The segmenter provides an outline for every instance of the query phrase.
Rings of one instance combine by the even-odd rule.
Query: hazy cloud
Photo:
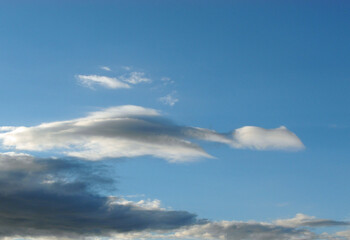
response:
[[[179,126],[162,117],[158,111],[137,106],[128,105],[109,108],[101,111],[90,113],[87,117],[65,121],[45,123],[31,127],[20,127],[0,133],[0,137],[3,147],[13,149],[35,151],[54,151],[71,156],[94,160],[105,158],[132,157],[150,155],[172,161],[187,161],[202,157],[213,157],[192,141],[194,139],[223,143],[235,148],[250,148],[259,150],[276,149],[282,150],[303,149],[303,144],[297,136],[284,127],[273,129],[265,129],[257,127],[243,127],[229,133],[220,133],[207,129],[183,126]]]
[[[175,81],[168,77],[162,77],[161,80],[165,86],[166,85],[175,83]]]
[[[103,70],[107,71],[111,71],[111,69],[107,66],[101,66],[100,68]]]
[[[176,92],[172,92],[174,93],[171,93],[163,97],[159,98],[159,99],[162,103],[166,105],[173,106],[179,101],[179,99],[175,97]]]

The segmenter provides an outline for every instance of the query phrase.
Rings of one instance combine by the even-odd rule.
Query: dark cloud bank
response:
[[[99,174],[99,170],[105,170],[100,163],[84,162],[75,160],[51,159],[38,159],[28,156],[20,156],[0,155],[0,237],[9,236],[65,236],[74,238],[85,236],[107,236],[113,233],[149,230],[168,230],[197,223],[196,215],[183,211],[170,211],[159,209],[149,209],[131,204],[120,204],[116,203],[110,204],[110,198],[97,194],[98,188],[111,187],[113,181]]]
[[[115,239],[123,239],[123,235],[130,239],[150,238],[173,239],[205,239],[246,240],[250,239],[261,240],[281,240],[346,239],[323,234],[322,236],[310,231],[307,227],[313,227],[349,225],[348,222],[335,221],[326,219],[318,219],[302,214],[290,219],[281,219],[271,223],[261,222],[248,222],[226,221],[216,222],[200,219],[194,214],[184,211],[177,211],[162,209],[157,204],[153,205],[142,204],[115,197],[110,197],[103,193],[110,193],[115,191],[116,182],[110,176],[108,162],[95,162],[72,159],[42,159],[23,154],[7,153],[0,153],[0,239],[6,237],[25,237],[45,239],[49,237],[56,237],[62,239],[84,239],[88,237],[111,237]]]

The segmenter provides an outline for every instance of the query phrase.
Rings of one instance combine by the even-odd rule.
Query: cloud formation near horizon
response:
[[[159,111],[153,109],[130,105],[126,105],[106,109],[91,113],[87,117],[64,121],[50,122],[31,127],[4,128],[5,132],[0,133],[1,144],[4,148],[33,151],[54,151],[70,156],[93,160],[97,160],[105,158],[134,157],[149,155],[174,162],[189,161],[200,157],[211,158],[212,156],[192,141],[197,140],[222,143],[234,148],[246,148],[260,150],[298,150],[304,147],[300,139],[286,128],[267,129],[249,126],[240,128],[228,133],[220,133],[208,129],[176,125],[163,117]]]
[[[290,240],[339,239],[347,239],[340,236],[348,236],[348,232],[340,232],[335,235],[313,233],[308,227],[348,226],[349,222],[324,219],[319,219],[302,214],[297,214],[294,218],[286,219],[279,219],[272,222],[212,221],[200,219],[194,214],[186,211],[170,210],[160,207],[160,200],[141,200],[137,202],[116,196],[107,196],[100,194],[101,190],[115,185],[114,180],[109,177],[108,171],[109,167],[103,162],[91,162],[72,159],[48,159],[36,158],[30,155],[10,152],[0,154],[0,239],[12,240],[17,239],[88,239],[92,240],[103,239],[159,239],[244,240],[248,239],[265,240]]]
[[[40,236],[57,236],[78,239],[88,236],[108,236],[114,233],[123,233],[136,231],[169,230],[201,222],[196,219],[196,215],[185,211],[177,211],[160,208],[159,201],[145,201],[133,202],[119,197],[103,196],[92,190],[99,186],[103,188],[107,187],[114,182],[106,176],[106,168],[102,169],[104,174],[97,174],[98,170],[104,166],[97,163],[73,160],[55,159],[39,159],[26,154],[0,153],[0,237],[23,236],[35,237]]]

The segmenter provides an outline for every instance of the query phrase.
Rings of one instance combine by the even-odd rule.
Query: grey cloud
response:
[[[348,225],[347,222],[324,219],[320,219],[302,214],[297,214],[294,218],[277,220],[272,222],[245,222],[229,221],[213,222],[202,219],[198,219],[196,215],[185,211],[178,211],[161,208],[158,200],[133,202],[120,197],[103,194],[103,189],[110,193],[115,192],[116,181],[111,178],[112,173],[109,164],[115,164],[114,161],[93,162],[74,159],[43,159],[24,154],[11,153],[0,153],[0,238],[9,239],[27,238],[34,239],[98,239],[103,236],[107,239],[157,239],[246,240],[250,239],[259,240],[296,240],[337,239],[329,234],[319,234],[312,232],[309,228],[329,226]],[[348,232],[340,232],[338,237],[345,236]]]
[[[107,177],[106,172],[107,167],[100,162],[87,162],[71,159],[67,160],[57,159],[39,159],[29,156],[19,156],[8,154],[0,154],[0,162],[9,166],[6,170],[0,169],[0,237],[23,236],[31,237],[50,236],[65,236],[74,239],[87,236],[108,236],[115,233],[150,230],[170,230],[200,222],[194,214],[183,211],[173,211],[162,209],[157,206],[153,207],[116,198],[120,201],[111,201],[110,197],[99,194],[100,190],[95,187],[105,188],[115,183]]]

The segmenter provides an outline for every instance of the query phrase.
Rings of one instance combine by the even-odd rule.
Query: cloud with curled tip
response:
[[[192,140],[208,141],[222,143],[234,148],[244,148],[260,150],[297,150],[305,148],[300,139],[293,133],[284,127],[273,129],[265,129],[258,127],[245,127],[237,129],[229,133],[219,133],[213,130],[201,128],[177,125],[165,118],[158,110],[137,106],[127,105],[114,107],[91,113],[85,117],[71,120],[45,123],[36,126],[12,128],[0,133],[0,143],[3,148],[33,151],[52,151],[70,156],[93,160],[99,160],[105,158],[136,157],[148,155],[165,159],[172,162],[190,161],[199,158],[211,158],[212,156]]]

